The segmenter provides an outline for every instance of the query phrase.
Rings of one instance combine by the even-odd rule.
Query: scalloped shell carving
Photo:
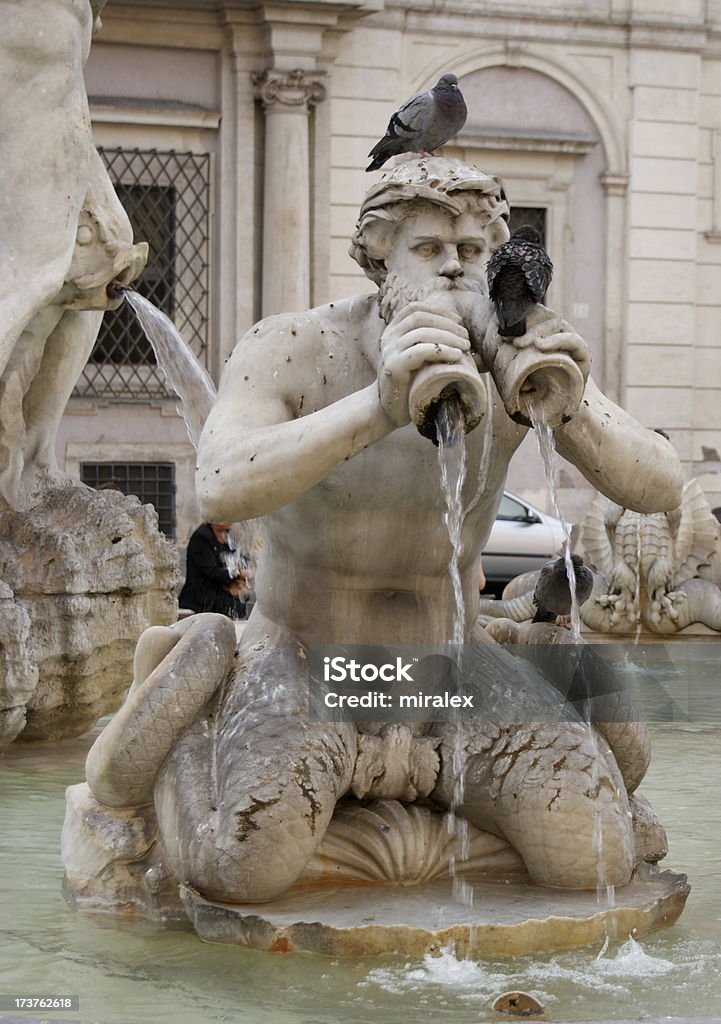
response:
[[[331,880],[402,883],[410,884],[425,882],[448,875],[451,858],[455,858],[457,873],[470,873],[497,876],[526,875],[521,859],[505,840],[480,830],[461,820],[458,825],[468,830],[467,860],[462,859],[460,837],[449,830],[448,815],[415,804],[405,805],[394,799],[363,804],[349,801],[338,806],[321,846],[305,869],[301,881]]]

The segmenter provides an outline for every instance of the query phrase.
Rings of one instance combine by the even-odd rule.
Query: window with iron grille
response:
[[[153,504],[158,515],[159,529],[168,537],[175,537],[176,524],[175,501],[175,463],[101,462],[82,462],[80,466],[80,476],[83,483],[97,489],[112,489],[137,496],[143,503]]]
[[[149,246],[148,264],[133,287],[169,316],[202,364],[207,366],[207,338],[209,294],[209,193],[210,155],[203,154],[99,148],[99,152],[131,223],[136,241],[146,241]],[[94,349],[74,392],[83,396],[113,398],[162,398],[168,395],[163,373],[157,365],[152,349],[128,304],[124,302],[119,309],[106,312]]]
[[[546,246],[546,208],[513,206],[510,211],[509,228],[511,233],[525,225],[533,227],[539,233],[542,245]]]

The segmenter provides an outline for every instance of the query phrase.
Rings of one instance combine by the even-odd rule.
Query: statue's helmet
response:
[[[471,200],[473,213],[478,216],[484,228],[491,227],[491,250],[509,238],[508,225],[509,207],[501,179],[486,173],[474,165],[455,159],[439,157],[421,157],[404,161],[384,174],[366,193],[348,252],[371,280],[380,285],[385,277],[385,257],[390,250],[397,225],[410,213],[408,203],[421,207],[430,203],[447,210],[457,216],[466,211]]]

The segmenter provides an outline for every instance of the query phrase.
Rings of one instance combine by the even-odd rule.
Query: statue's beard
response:
[[[379,313],[387,325],[398,312],[410,303],[421,301],[439,293],[472,292],[485,297],[486,291],[482,282],[474,279],[461,277],[454,278],[440,277],[428,281],[421,286],[413,286],[398,274],[388,273],[379,288]]]

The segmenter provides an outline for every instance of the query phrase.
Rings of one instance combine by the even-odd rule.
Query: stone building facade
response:
[[[594,375],[608,393],[648,426],[665,428],[691,474],[701,475],[715,505],[721,505],[721,188],[721,0],[535,0],[534,5],[494,0],[110,0],[85,71],[96,141],[152,248],[144,289],[171,314],[215,379],[238,337],[261,316],[370,290],[346,251],[361,197],[376,176],[365,174],[366,155],[399,102],[451,70],[458,75],[470,111],[466,128],[445,149],[504,177],[512,206],[541,225],[557,271],[547,302],[573,322],[592,348]],[[193,492],[194,451],[146,349],[126,322],[107,326],[63,421],[60,460],[89,480],[114,478],[131,489],[141,479],[164,492],[168,526],[182,546],[199,519]],[[510,470],[509,487],[544,506],[549,504],[531,437]],[[593,493],[570,467],[561,473],[561,503],[569,519],[584,511]]]

